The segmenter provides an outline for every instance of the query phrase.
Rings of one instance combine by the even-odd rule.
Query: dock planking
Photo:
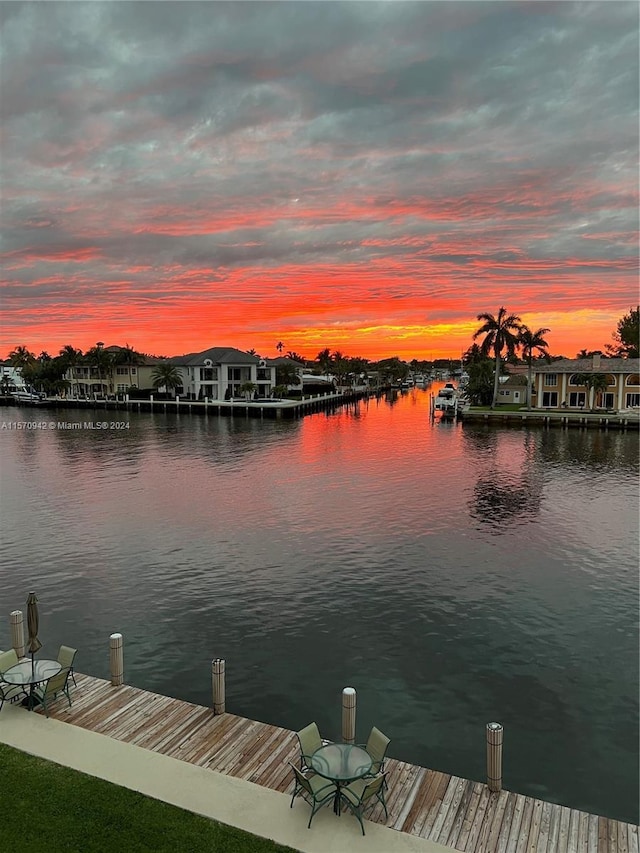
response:
[[[638,827],[503,790],[494,794],[483,784],[390,758],[385,765],[389,786],[387,794],[388,819],[379,803],[368,815],[369,820],[469,853],[638,853]],[[107,681],[76,672],[77,688],[72,688],[72,707],[62,697],[51,706],[50,716],[76,726],[285,793],[291,793],[292,777],[289,762],[297,763],[299,748],[295,732],[228,713],[214,717],[212,709],[126,685],[114,687]]]

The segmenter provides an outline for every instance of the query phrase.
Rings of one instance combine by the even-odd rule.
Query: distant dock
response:
[[[609,412],[603,411],[585,412],[557,410],[544,410],[538,409],[514,411],[501,411],[499,408],[491,411],[475,409],[458,410],[458,417],[465,423],[476,424],[480,423],[492,426],[509,426],[516,427],[535,426],[565,428],[634,430],[638,431],[640,427],[640,412]]]
[[[343,406],[354,404],[363,399],[379,396],[382,392],[370,389],[359,389],[351,391],[310,396],[300,400],[292,399],[223,400],[208,400],[198,401],[181,398],[165,400],[152,397],[148,399],[103,399],[89,400],[66,398],[46,398],[35,405],[28,403],[21,403],[10,397],[0,397],[0,405],[16,406],[48,410],[75,409],[95,412],[113,411],[155,412],[180,414],[185,413],[204,415],[255,418],[293,419],[315,412],[335,410]]]

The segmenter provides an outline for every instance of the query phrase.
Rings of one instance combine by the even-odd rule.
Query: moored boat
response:
[[[459,396],[457,388],[451,382],[447,382],[438,392],[434,400],[433,407],[434,412],[438,411],[444,416],[455,416],[457,412]]]

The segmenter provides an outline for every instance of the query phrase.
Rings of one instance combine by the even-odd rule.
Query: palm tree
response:
[[[307,360],[302,355],[294,351],[288,351],[285,355],[289,359],[305,364]]]
[[[128,371],[129,389],[133,385],[132,380],[131,368],[134,366],[138,366],[144,363],[144,357],[136,351],[127,343],[126,343],[124,347],[119,348],[119,351],[114,355],[113,362],[115,366],[126,366]]]
[[[284,349],[285,344],[281,341],[279,341],[276,346],[276,348],[280,354],[281,354]]]
[[[608,379],[606,375],[598,373],[582,373],[575,375],[574,379],[577,384],[586,387],[589,392],[589,409],[592,410],[595,408],[595,401],[597,393],[605,392],[609,385]]]
[[[472,335],[474,340],[481,335],[485,336],[480,349],[485,356],[491,354],[495,357],[494,388],[491,409],[495,408],[497,402],[502,351],[506,349],[508,355],[512,355],[519,345],[518,336],[521,326],[521,318],[514,314],[508,314],[505,308],[501,307],[496,318],[490,313],[481,313],[476,316],[479,321],[484,321],[482,326]]]
[[[101,394],[103,390],[103,380],[110,371],[113,363],[112,355],[105,350],[103,342],[98,342],[95,346],[89,349],[86,354],[89,364],[97,371]]]
[[[333,362],[330,349],[326,348],[319,352],[315,359],[318,363],[321,370],[324,375],[328,375],[331,370]]]
[[[250,381],[245,381],[240,387],[240,392],[244,394],[246,400],[250,401],[256,391],[258,386],[254,383]]]
[[[8,356],[9,360],[12,365],[20,374],[26,385],[27,383],[25,375],[29,376],[29,372],[33,370],[37,364],[37,360],[34,354],[23,345],[19,345],[12,350]]]
[[[279,385],[283,385],[287,386],[300,384],[300,377],[298,371],[294,365],[285,363],[276,367],[276,383]]]
[[[168,391],[182,385],[182,377],[178,369],[167,361],[157,365],[153,372],[151,377],[153,385],[157,389],[164,387]]]
[[[73,394],[73,383],[74,369],[77,365],[82,357],[82,350],[74,348],[72,345],[65,345],[59,352],[59,357],[63,362],[65,373],[71,369],[72,373],[71,389]],[[76,389],[76,396],[78,396],[77,391],[77,386]]]
[[[533,352],[537,350],[542,355],[548,357],[548,344],[543,336],[550,331],[548,328],[541,328],[534,332],[525,325],[523,325],[520,330],[518,338],[519,344],[522,349],[523,358],[527,360],[528,370],[527,409],[531,409],[532,370]]]

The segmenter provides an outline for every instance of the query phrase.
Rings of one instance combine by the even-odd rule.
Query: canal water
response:
[[[290,421],[187,415],[4,408],[0,410],[0,496],[1,500],[0,649],[10,645],[8,612],[24,606],[29,589],[40,597],[42,654],[55,655],[60,642],[79,648],[78,670],[108,678],[108,636],[116,630],[125,634],[125,679],[134,685],[201,704],[211,703],[210,660],[227,659],[227,711],[294,729],[316,720],[325,738],[340,738],[341,688],[355,686],[358,699],[357,738],[364,741],[373,723],[389,735],[391,756],[480,781],[485,779],[485,724],[496,719],[504,725],[504,784],[505,788],[622,820],[638,821],[638,434],[624,432],[471,426],[429,421],[429,389]],[[120,422],[114,429],[63,429],[61,423]],[[39,428],[16,429],[26,419]]]

